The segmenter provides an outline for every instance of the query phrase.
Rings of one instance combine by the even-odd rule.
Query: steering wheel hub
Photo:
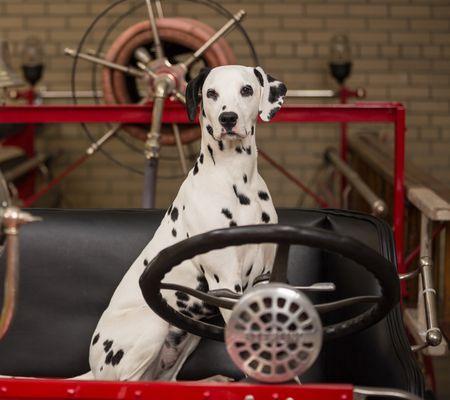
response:
[[[246,375],[259,381],[272,383],[289,381],[305,372],[314,362],[320,352],[322,344],[322,325],[318,314],[313,305],[304,294],[291,288],[289,285],[277,283],[256,286],[243,296],[234,308],[225,330],[225,340],[228,352],[235,363]]]

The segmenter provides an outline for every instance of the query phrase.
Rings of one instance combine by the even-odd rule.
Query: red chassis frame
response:
[[[273,119],[274,122],[289,122],[293,123],[306,122],[337,123],[373,122],[382,123],[393,123],[395,136],[394,197],[393,224],[399,273],[405,273],[404,254],[404,198],[405,194],[404,183],[405,137],[406,128],[405,121],[405,107],[400,103],[377,102],[375,103],[337,104],[327,105],[287,105],[282,108]],[[0,106],[0,123],[81,123],[148,123],[152,110],[152,104],[147,105],[78,105]],[[179,102],[168,100],[164,108],[163,123],[189,123],[184,106]],[[347,148],[345,132],[341,132],[341,155],[345,160]]]
[[[305,399],[310,400],[353,400],[353,387],[349,385],[271,385],[249,384],[228,384],[184,382],[173,383],[153,382],[118,382],[63,380],[45,379],[0,379],[0,399],[16,400],[25,399],[47,400],[60,399],[107,400],[115,399],[120,400],[160,400],[164,399],[173,400],[242,400],[246,399],[267,400]]]

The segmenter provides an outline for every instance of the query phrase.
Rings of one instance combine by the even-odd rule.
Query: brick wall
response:
[[[244,24],[254,42],[264,68],[276,77],[282,78],[290,89],[315,89],[336,87],[327,70],[328,42],[335,33],[348,33],[352,44],[354,71],[348,83],[352,87],[365,87],[369,100],[394,100],[406,103],[408,120],[407,155],[442,180],[450,184],[450,28],[450,4],[443,0],[290,0],[221,1],[231,12],[243,7],[249,12]],[[35,35],[44,41],[47,67],[43,85],[50,89],[68,89],[71,60],[61,54],[65,46],[75,47],[83,31],[97,13],[112,1],[102,0],[1,0],[0,5],[0,36],[11,41],[15,66],[20,66],[20,45],[25,36]],[[139,207],[142,177],[115,165],[99,153],[63,183],[64,207]],[[334,125],[278,125],[259,126],[258,133],[259,145],[299,177],[308,181],[319,163],[324,148],[336,142],[338,127]],[[64,150],[64,154],[55,166],[58,171],[83,152],[88,143],[80,127],[73,125],[52,125],[41,129],[39,147],[49,151]],[[282,206],[295,205],[299,196],[297,189],[261,160],[260,169],[274,195],[276,204]],[[224,19],[202,6],[181,1],[162,0],[167,15],[196,17],[216,28],[220,27]],[[140,152],[132,151],[117,140],[106,145],[121,161],[141,170],[144,161]],[[165,208],[181,183],[179,178],[159,180],[157,205]],[[228,38],[241,64],[251,63],[248,51],[239,34],[234,31]],[[97,41],[105,28],[117,15],[138,2],[131,0],[103,22],[93,34],[92,45]],[[163,159],[160,170],[161,175],[179,175],[178,162]],[[82,63],[79,77],[80,89],[89,89],[89,65]],[[112,37],[130,24],[146,17],[143,8],[140,13],[120,24]],[[173,158],[177,155],[173,148],[164,148],[163,158]],[[389,132],[389,126],[375,126],[378,131]],[[104,131],[103,127],[91,127],[97,135]],[[141,144],[124,137],[140,150]]]

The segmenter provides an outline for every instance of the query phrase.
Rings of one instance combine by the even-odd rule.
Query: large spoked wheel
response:
[[[148,158],[158,159],[160,146],[175,145],[179,148],[179,157],[183,159],[181,145],[192,142],[200,137],[198,127],[189,126],[163,125],[162,120],[165,104],[170,101],[185,102],[184,93],[187,82],[204,66],[211,67],[236,63],[236,59],[224,36],[234,28],[242,34],[243,42],[248,45],[250,56],[256,66],[258,62],[254,48],[246,32],[239,22],[246,15],[242,10],[233,15],[216,0],[178,0],[162,4],[159,0],[141,0],[137,2],[126,0],[115,0],[102,11],[98,15],[86,30],[79,43],[77,49],[66,49],[66,53],[74,57],[71,81],[73,99],[76,105],[79,101],[78,94],[80,89],[85,87],[86,75],[83,69],[84,61],[92,62],[91,77],[91,87],[97,103],[105,102],[111,104],[153,103],[153,115],[149,116],[149,125],[116,125],[111,128],[110,133],[99,138],[89,126],[82,124],[85,131],[91,141],[101,143],[95,150],[100,150],[112,161],[136,173],[143,174],[142,169],[135,166],[130,156],[123,152],[110,153],[101,147],[105,141],[102,137],[116,137],[131,150]],[[193,3],[201,5],[224,17],[226,22],[218,31],[195,19],[183,17],[166,17],[164,10],[173,10],[177,2],[188,5]],[[137,15],[146,20],[127,26],[127,20]],[[122,32],[113,40],[113,33],[117,31]],[[186,174],[186,165],[182,159],[183,170]],[[189,11],[189,7],[183,7],[178,9]],[[142,140],[146,140],[145,149],[142,145]]]
[[[361,296],[315,305],[316,310],[320,313],[332,312],[351,305],[364,303],[371,304],[369,308],[352,318],[323,327],[324,340],[340,337],[366,329],[384,318],[391,309],[399,302],[400,294],[399,280],[394,265],[375,251],[357,240],[321,229],[286,225],[254,225],[214,230],[177,243],[161,251],[149,264],[140,278],[140,286],[147,304],[162,318],[174,326],[199,336],[221,341],[224,339],[224,328],[216,325],[190,318],[178,312],[169,306],[162,296],[161,291],[166,289],[181,291],[198,298],[213,306],[232,309],[239,296],[214,292],[204,293],[179,285],[162,282],[166,274],[183,261],[210,251],[238,245],[263,243],[275,243],[279,244],[273,270],[268,281],[287,283],[287,270],[290,245],[304,245],[334,252],[354,261],[373,275],[380,285],[380,295]]]

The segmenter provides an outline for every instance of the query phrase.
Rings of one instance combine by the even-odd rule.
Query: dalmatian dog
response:
[[[286,91],[284,84],[265,73],[263,69],[233,65],[204,70],[188,84],[186,94],[188,116],[193,121],[200,104],[201,148],[197,161],[182,184],[176,197],[151,240],[129,269],[113,295],[94,332],[90,346],[90,378],[105,380],[173,380],[187,358],[197,346],[200,338],[173,327],[154,313],[145,302],[138,284],[139,278],[150,261],[164,248],[178,241],[215,229],[243,225],[277,223],[277,215],[267,187],[257,169],[256,124],[258,116],[264,121],[269,121],[281,107]],[[276,250],[274,243],[232,247],[210,252],[185,261],[165,276],[164,282],[178,283],[204,291],[226,288],[239,294],[249,289],[256,277],[271,270]],[[169,305],[188,317],[199,319],[210,317],[219,311],[183,293],[164,290],[163,294]],[[221,310],[224,320],[229,319],[229,311]]]

